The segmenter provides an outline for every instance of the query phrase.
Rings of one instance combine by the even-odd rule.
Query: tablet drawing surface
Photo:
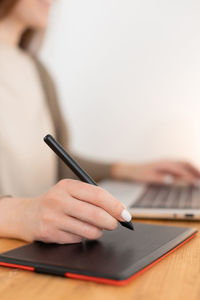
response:
[[[61,245],[55,244],[47,244],[40,242],[36,242],[11,250],[0,255],[0,265],[11,264],[21,266],[32,266],[34,271],[39,272],[70,277],[69,274],[78,274],[80,279],[87,279],[87,275],[92,280],[102,279],[101,282],[114,284],[118,281],[125,284],[126,280],[175,248],[195,234],[197,229],[174,226],[165,226],[151,225],[140,223],[135,223],[135,231],[131,231],[119,225],[115,231],[105,231],[102,237],[98,240],[84,240],[82,243]]]

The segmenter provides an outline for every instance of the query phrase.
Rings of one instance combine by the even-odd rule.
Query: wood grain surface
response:
[[[139,276],[126,286],[120,287],[73,279],[69,279],[56,276],[50,276],[22,270],[0,267],[0,300],[6,300],[16,299],[37,300],[58,300],[67,299],[71,300],[75,299],[88,300],[116,300],[120,299],[141,300],[200,300],[200,241],[198,232],[197,236],[148,270]],[[162,224],[182,226],[189,226],[194,227],[200,230],[200,222],[153,221],[149,220],[141,222],[156,224]],[[25,244],[24,242],[10,239],[0,239],[0,253]]]

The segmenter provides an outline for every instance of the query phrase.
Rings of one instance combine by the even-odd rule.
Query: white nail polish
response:
[[[165,175],[163,179],[164,184],[169,185],[173,183],[174,181],[174,177],[171,175]]]
[[[128,222],[131,221],[132,217],[130,213],[129,214],[128,210],[124,209],[121,214],[121,216],[124,220]]]

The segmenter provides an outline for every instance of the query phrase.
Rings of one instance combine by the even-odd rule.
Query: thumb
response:
[[[174,176],[170,174],[157,173],[155,174],[151,177],[151,178],[150,182],[155,184],[166,185],[171,185],[173,184],[175,180]]]

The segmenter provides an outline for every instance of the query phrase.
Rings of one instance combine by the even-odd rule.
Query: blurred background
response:
[[[64,114],[69,122],[71,131],[71,146],[76,153],[101,160],[147,161],[152,159],[167,158],[184,158],[200,165],[200,0],[139,0],[57,0],[52,10],[49,29],[40,56],[52,73],[56,81]]]

